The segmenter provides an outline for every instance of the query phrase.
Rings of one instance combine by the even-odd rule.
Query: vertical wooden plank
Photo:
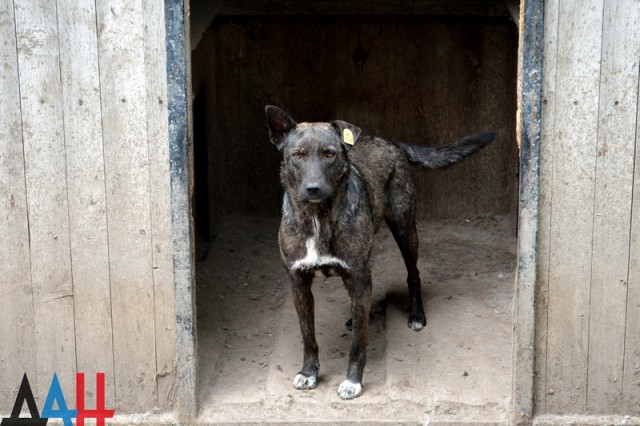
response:
[[[354,17],[344,26],[350,28],[343,36],[348,49],[336,52],[337,57],[328,62],[337,64],[347,76],[348,93],[340,108],[347,114],[338,118],[349,121],[362,128],[363,134],[382,136],[391,139],[395,136],[395,119],[397,104],[392,101],[396,97],[397,87],[393,83],[397,74],[398,59],[394,54],[394,46],[397,42],[398,33],[395,21],[384,17]]]
[[[623,373],[627,292],[629,264],[629,246],[636,128],[630,123],[635,123],[638,103],[638,69],[640,54],[640,3],[632,0],[615,0],[605,2],[600,92],[598,140],[593,228],[593,248],[589,337],[588,388],[588,411],[595,414],[616,414],[627,411],[622,403]]]
[[[481,26],[481,41],[478,54],[480,64],[478,88],[478,101],[472,114],[464,119],[471,127],[470,132],[489,130],[497,132],[499,136],[490,149],[461,163],[466,167],[461,172],[466,178],[458,188],[452,188],[460,194],[461,201],[453,205],[452,215],[465,208],[473,209],[480,215],[509,214],[514,230],[518,224],[518,215],[519,185],[518,181],[520,161],[517,131],[513,116],[517,113],[518,45],[519,37],[517,27],[508,19],[489,25],[485,24]],[[532,116],[528,119],[532,128],[538,129],[540,111],[532,105]],[[543,5],[530,15],[533,27],[543,20]],[[530,45],[531,62],[535,64],[543,62],[534,52],[534,47]],[[532,83],[541,78],[538,74],[541,70],[532,65]],[[534,91],[526,94],[531,100],[542,101]],[[531,146],[538,146],[537,139],[531,142]],[[538,153],[530,159],[537,162]],[[542,34],[530,37],[538,37],[542,42]],[[496,99],[496,94],[501,94],[500,98]],[[535,174],[539,173],[535,165]],[[531,43],[536,44],[538,39]]]
[[[559,8],[559,24],[556,85],[556,111],[562,113],[557,115],[554,136],[552,202],[553,207],[550,240],[547,387],[547,411],[558,414],[586,412],[587,361],[589,328],[592,237],[596,148],[603,9],[602,0],[592,0],[584,3],[561,2]]]
[[[242,79],[246,80],[248,68],[245,62],[248,47],[245,43],[247,39],[245,35],[246,23],[243,25],[224,22],[217,30],[215,35],[216,73],[215,90],[218,104],[222,106],[215,111],[216,119],[215,127],[213,155],[216,159],[214,167],[220,178],[220,193],[219,200],[220,210],[222,214],[228,213],[228,205],[242,205],[242,200],[234,198],[246,177],[243,171],[248,170],[242,158],[247,157],[246,152],[247,146],[236,142],[243,140],[248,140],[247,129],[239,123],[246,116],[249,109],[245,102],[241,102],[239,97],[232,95],[243,89]],[[272,147],[260,147],[264,149]]]
[[[550,259],[550,245],[552,210],[553,167],[554,161],[553,154],[556,114],[556,81],[557,63],[558,19],[559,0],[548,0],[544,6],[544,50],[542,90],[543,91],[541,125],[539,188],[539,202],[538,235],[537,240],[538,260],[536,290],[535,364],[534,371],[534,400],[535,414],[546,414],[546,401],[547,385],[546,381],[547,359],[548,315]]]
[[[329,107],[327,120],[341,119],[346,120],[353,120],[349,115],[348,110],[352,101],[349,89],[349,67],[353,65],[352,52],[349,51],[349,34],[357,17],[347,16],[333,17],[326,22],[327,34],[324,44],[325,48],[330,54],[322,57],[324,70],[316,71],[330,75],[329,82],[325,83],[324,100]],[[282,56],[279,60],[279,67],[286,69],[288,60],[284,50]],[[289,98],[289,102],[294,103],[294,99]]]
[[[171,198],[167,98],[166,61],[166,43],[164,11],[164,3],[160,0],[146,0],[143,5],[145,20],[145,61],[147,112],[147,138],[149,161],[151,209],[154,293],[155,299],[155,328],[158,398],[158,407],[167,411],[173,406],[176,375],[176,328],[173,279],[173,240],[171,214]]]
[[[632,415],[640,415],[640,373],[640,82],[636,92],[636,107],[635,152],[635,158],[633,184],[632,213],[630,231],[629,266],[626,323],[623,387],[624,405],[623,410]],[[635,8],[633,12],[635,15],[640,7],[637,2],[630,7]],[[633,41],[637,41],[637,35]],[[624,125],[629,126],[629,122]]]
[[[476,22],[454,18],[440,21],[408,19],[403,21],[397,32],[398,41],[394,52],[402,46],[407,46],[405,53],[408,59],[400,59],[400,63],[405,62],[404,69],[398,67],[397,76],[403,81],[398,90],[400,96],[397,104],[396,125],[399,140],[418,145],[435,146],[451,142],[464,135],[479,131],[477,123],[483,111],[478,106],[481,101],[480,88],[483,82],[480,71],[487,59],[481,54],[480,46],[484,40],[483,26]],[[470,175],[478,174],[477,157],[473,157],[451,169],[434,171],[417,171],[415,175],[419,215],[433,217],[455,217],[461,214],[459,198],[468,191],[475,194],[480,192],[480,183],[483,179],[469,179]],[[473,197],[464,197],[464,204],[470,214],[478,210]],[[442,188],[446,188],[447,201],[443,203]],[[405,83],[403,76],[416,76]]]
[[[449,73],[438,72],[438,68],[442,68],[451,43],[448,25],[443,23],[434,28],[434,23],[404,18],[397,20],[393,29],[393,33],[381,40],[367,38],[374,46],[379,55],[393,55],[393,61],[388,61],[390,69],[382,70],[382,76],[387,75],[389,80],[382,78],[382,84],[387,87],[392,100],[390,104],[393,109],[385,115],[390,118],[390,128],[382,128],[377,135],[404,142],[420,145],[425,145],[448,125],[448,116],[439,114],[438,104],[441,98],[436,95],[442,88],[446,87],[449,80]],[[388,100],[380,99],[374,93],[372,97],[387,104]],[[397,55],[398,46],[403,46],[403,54]],[[358,90],[367,90],[360,87],[359,80],[355,80]],[[430,59],[426,62],[421,55],[429,55]],[[433,83],[426,86],[421,83],[427,80]],[[423,173],[421,171],[414,174],[419,178]],[[426,121],[432,121],[431,125],[425,125]],[[399,80],[403,84],[392,84]],[[408,76],[415,76],[418,78],[405,78]],[[439,37],[434,35],[439,31]],[[427,49],[431,46],[434,50]]]
[[[283,30],[283,25],[287,18],[276,17],[256,21],[251,25],[260,30],[258,34],[249,27],[250,42],[246,47],[254,59],[253,66],[250,61],[245,69],[249,73],[248,81],[253,82],[249,97],[254,99],[254,102],[247,102],[244,119],[254,123],[261,123],[264,119],[264,109],[267,104],[274,104],[286,109],[300,107],[302,103],[288,97],[286,87],[290,87],[294,71],[287,66],[289,54],[296,43],[291,43],[290,30]],[[245,207],[245,211],[266,215],[281,208],[281,193],[278,170],[283,155],[269,142],[267,130],[259,125],[247,127],[246,139],[256,141],[241,149],[236,145],[227,145],[227,150],[233,151],[252,159],[244,165],[246,179],[243,184],[259,182],[262,187],[257,191],[262,194]],[[217,178],[219,184],[224,186],[227,176],[219,174]],[[217,105],[225,105],[217,100],[216,105],[210,107],[209,111],[217,111]],[[216,74],[215,81],[219,79],[222,75]],[[302,120],[302,116],[293,116]],[[248,154],[254,151],[257,155]],[[297,111],[290,111],[293,115]],[[251,174],[246,173],[251,169]],[[319,56],[318,61],[323,60]]]
[[[0,299],[4,302],[0,311],[0,394],[0,411],[7,414],[13,405],[22,376],[26,372],[33,380],[36,376],[35,326],[32,297],[33,289],[31,281],[30,264],[29,231],[27,219],[27,209],[21,116],[16,37],[13,1],[3,0],[0,10],[0,83],[0,182]]]
[[[216,93],[216,118],[215,145],[212,150],[222,181],[218,203],[223,213],[236,212],[268,214],[279,209],[281,201],[277,174],[265,173],[277,169],[282,157],[269,142],[265,128],[254,123],[263,123],[265,104],[276,103],[289,112],[297,121],[317,121],[334,119],[338,110],[350,102],[345,90],[348,62],[344,59],[347,47],[339,44],[346,34],[345,29],[326,17],[223,18],[217,22],[215,39]],[[303,78],[307,75],[323,76],[312,80]]]
[[[512,411],[512,420],[514,424],[530,424],[534,414],[535,328],[536,284],[538,261],[537,233],[539,224],[540,157],[541,125],[543,86],[542,78],[544,43],[544,4],[536,1],[526,1],[521,4],[519,12],[520,30],[518,53],[518,101],[516,124],[518,142],[520,146],[520,192],[518,211],[518,250],[516,283],[513,300]]]
[[[192,62],[192,85],[191,92],[193,96],[194,158],[194,204],[199,205],[204,211],[205,201],[208,212],[208,218],[198,218],[198,212],[196,211],[196,221],[203,219],[200,226],[204,226],[207,219],[209,225],[207,229],[202,229],[206,239],[208,233],[209,241],[216,236],[220,218],[217,196],[220,192],[219,168],[216,164],[219,154],[215,152],[216,146],[214,138],[217,120],[216,113],[216,54],[214,37],[216,25],[215,20],[204,33],[191,54]],[[283,73],[274,61],[264,70],[269,73],[278,73],[281,82]],[[198,165],[197,151],[207,152],[206,165],[202,164]],[[283,101],[271,96],[271,103],[281,105]],[[206,170],[207,176],[198,176],[199,170]],[[208,187],[208,194],[202,194],[200,188]],[[196,256],[200,256],[201,251],[196,248]],[[277,53],[273,52],[273,57],[278,57]],[[197,229],[197,234],[202,230]],[[285,45],[281,44],[283,50]]]
[[[290,106],[290,113],[298,122],[307,121],[326,121],[331,120],[333,105],[329,100],[334,92],[332,85],[336,77],[338,67],[328,67],[338,53],[329,46],[333,46],[333,35],[330,28],[330,19],[326,16],[300,16],[298,17],[288,17],[278,20],[290,37],[295,37],[295,34],[305,34],[297,39],[297,43],[290,43],[287,54],[288,58],[287,85],[287,102]],[[242,42],[249,52],[253,51],[257,46],[251,33],[254,26],[258,26],[262,23],[255,18],[247,21],[245,38]],[[261,70],[251,67],[250,63],[245,63],[250,67],[243,84],[251,83],[254,74],[259,74]],[[303,76],[318,76],[323,74],[323,78],[306,78]],[[318,49],[317,46],[327,46],[327,49]],[[277,40],[273,38],[269,41],[273,43]],[[244,183],[250,185],[248,181]]]
[[[186,37],[189,33],[188,6],[184,0],[165,0],[165,20],[167,36],[167,87],[169,122],[169,136],[173,237],[173,257],[176,319],[177,377],[175,389],[179,418],[182,423],[189,423],[196,415],[196,347],[195,286],[193,222],[189,207],[192,170],[189,158],[189,139],[192,135],[189,122],[190,111],[189,98],[191,84],[190,69],[189,43]]]
[[[142,2],[114,1],[96,1],[97,19],[105,164],[108,235],[109,244],[114,352],[116,409],[121,413],[143,413],[155,406],[157,393],[156,372],[154,308],[154,292],[152,270],[152,239],[148,146],[147,141],[147,98],[145,74],[144,21]]]
[[[109,270],[104,165],[96,26],[95,2],[91,0],[58,0],[58,26],[60,37],[60,63],[62,90],[64,97],[63,108],[64,129],[67,163],[71,256],[73,269],[78,372],[85,372],[86,389],[92,393],[95,388],[95,373],[104,372],[106,376],[106,407],[115,407],[113,351]]]
[[[68,207],[62,115],[61,90],[56,8],[55,2],[43,1],[15,2],[15,12],[24,145],[27,198],[36,336],[36,354],[37,376],[29,381],[36,383],[40,398],[48,389],[54,372],[58,373],[63,392],[70,395],[74,390],[76,362],[74,327],[74,315],[73,290],[70,251]]]
[[[276,23],[285,20],[280,18],[263,19],[250,17],[242,19],[242,30],[235,66],[240,72],[240,84],[238,93],[244,93],[244,101],[236,99],[238,116],[233,118],[227,113],[228,123],[234,123],[234,127],[226,127],[232,132],[227,134],[225,152],[221,154],[231,162],[225,166],[229,172],[222,178],[221,183],[225,191],[235,197],[231,204],[240,204],[244,214],[265,214],[280,209],[281,203],[279,182],[274,174],[265,174],[264,164],[280,164],[281,155],[269,142],[266,131],[260,124],[265,120],[264,111],[265,105],[277,101],[283,94],[282,88],[292,83],[288,73],[275,75],[288,53],[297,55],[293,47],[296,43],[287,46],[282,29]],[[288,101],[285,105],[295,108],[301,104]],[[245,191],[240,188],[249,188],[259,182],[260,188],[254,186],[253,191]],[[221,199],[221,205],[229,211],[230,204],[225,204]],[[322,62],[322,55],[318,55],[316,62]],[[256,143],[242,143],[243,140]],[[247,122],[259,125],[246,125]],[[216,80],[222,75],[216,74]],[[229,179],[234,179],[232,186]],[[296,110],[289,113],[296,114]]]

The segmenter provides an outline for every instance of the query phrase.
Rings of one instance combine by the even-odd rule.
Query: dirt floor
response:
[[[419,262],[428,324],[423,331],[416,333],[406,327],[406,273],[399,251],[386,227],[378,232],[372,258],[374,297],[363,395],[352,401],[342,401],[335,392],[345,373],[351,335],[344,323],[350,318],[348,297],[339,278],[316,279],[314,286],[317,337],[320,348],[319,384],[315,390],[299,391],[293,388],[292,379],[301,367],[302,347],[296,315],[289,294],[289,282],[279,258],[277,235],[278,220],[253,217],[226,217],[205,261],[199,262],[197,270],[198,350],[198,396],[201,424],[259,422],[286,423],[349,423],[404,424],[501,423],[506,420],[510,396],[512,295],[516,262],[516,240],[510,221],[505,217],[418,223],[421,245]]]

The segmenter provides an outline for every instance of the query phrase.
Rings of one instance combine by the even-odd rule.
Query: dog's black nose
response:
[[[307,185],[306,190],[309,194],[315,194],[319,192],[320,190],[319,184],[315,183],[311,183]]]

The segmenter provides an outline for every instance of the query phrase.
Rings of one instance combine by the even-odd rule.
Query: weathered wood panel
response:
[[[214,196],[223,214],[234,213],[269,215],[279,211],[280,191],[277,175],[280,157],[269,143],[264,123],[264,104],[277,103],[300,121],[324,121],[340,118],[359,126],[365,133],[417,144],[434,145],[450,142],[472,132],[495,130],[501,134],[500,139],[481,154],[447,170],[433,171],[416,171],[420,215],[431,218],[464,217],[512,212],[516,211],[518,154],[515,139],[515,99],[516,37],[512,23],[506,18],[487,19],[379,16],[355,17],[333,16],[301,16],[293,18],[279,17],[224,17],[215,21],[214,51],[201,54],[215,54],[216,107],[213,151],[218,159],[216,170],[224,184]]]
[[[551,0],[546,2],[544,9],[544,49],[542,92],[541,140],[540,151],[538,236],[537,240],[538,260],[536,290],[536,315],[534,385],[534,407],[536,412],[546,412],[546,398],[547,390],[546,383],[547,359],[548,316],[550,257],[551,250],[550,246],[553,176],[553,145],[556,115],[556,83],[557,61],[558,9],[558,0]]]
[[[639,66],[640,60],[640,2],[620,0],[616,1],[595,1],[575,7],[569,2],[554,1],[545,3],[545,33],[544,90],[541,156],[538,282],[536,324],[535,408],[538,414],[637,414],[639,357],[638,343],[640,302],[636,282],[637,270],[637,211],[638,163],[637,159]]]
[[[193,224],[190,209],[190,197],[192,193],[192,166],[189,143],[193,135],[190,128],[191,102],[190,51],[187,37],[189,33],[188,5],[181,0],[165,0],[165,21],[167,36],[167,87],[169,123],[169,149],[171,161],[171,187],[173,235],[173,263],[175,291],[177,366],[175,388],[176,405],[180,421],[187,424],[197,415],[196,384],[196,329],[195,306],[195,274]]]
[[[0,93],[0,189],[0,300],[4,301],[0,314],[0,340],[0,407],[8,411],[15,400],[15,393],[25,372],[34,380],[36,376],[36,360],[35,329],[33,307],[33,289],[31,280],[30,263],[29,234],[28,228],[20,97],[18,82],[18,70],[16,36],[13,1],[4,1],[0,11]]]
[[[630,124],[635,122],[638,108],[638,69],[640,54],[640,5],[637,1],[617,0],[605,3],[601,70],[597,149],[595,156],[596,165],[593,228],[593,247],[591,277],[587,404],[589,413],[602,414],[628,413],[630,409],[640,413],[638,407],[622,405],[626,310],[629,267],[629,246],[633,188],[636,127]]]
[[[104,161],[96,25],[95,2],[84,0],[66,0],[59,2],[58,19],[61,79],[63,96],[64,136],[66,149],[71,251],[74,285],[77,363],[78,372],[85,372],[86,389],[93,393],[95,388],[95,373],[104,371],[106,379],[106,407],[115,407],[113,354],[112,348],[112,321],[105,188]]]
[[[193,96],[193,115],[192,119],[194,135],[193,140],[194,162],[194,188],[195,192],[193,195],[195,232],[205,240],[210,241],[216,232],[214,225],[218,220],[216,200],[212,197],[212,193],[220,193],[216,189],[219,185],[216,174],[210,171],[215,161],[211,144],[214,128],[212,111],[215,111],[215,91],[211,84],[215,81],[215,64],[213,52],[213,30],[209,27],[201,38],[197,46],[193,45],[192,58],[192,83],[191,92]],[[206,170],[207,176],[199,176],[200,170]],[[203,187],[207,188],[208,194],[200,194]],[[209,217],[205,218],[200,216],[208,211]],[[205,50],[207,55],[197,54]],[[205,156],[205,158],[199,158],[199,154]],[[193,26],[192,28],[192,42],[193,40]]]
[[[283,36],[277,35],[280,30],[276,25],[256,19],[251,19],[253,25],[261,27],[268,31],[269,37],[260,43],[268,43],[260,46],[253,37],[245,41],[249,49],[256,52],[270,45],[284,41],[286,48],[282,53],[286,57],[278,59],[279,65],[283,67],[286,76],[284,90],[285,102],[299,121],[304,121],[303,117],[313,117],[314,121],[328,120],[333,112],[339,97],[343,97],[347,89],[344,75],[348,73],[346,62],[346,34],[335,21],[328,17],[298,17],[290,20]],[[240,71],[250,81],[254,80],[251,61],[247,61]],[[305,48],[297,47],[291,42],[293,34],[305,34],[303,42],[297,42]],[[333,63],[336,68],[330,72],[330,78],[325,78],[328,63]],[[262,61],[265,67],[269,67],[272,59],[271,54]],[[246,39],[244,29],[240,34],[242,38]],[[314,76],[314,78],[306,78],[302,76]],[[322,46],[322,48],[313,48],[313,46]],[[291,49],[295,52],[292,56]],[[272,90],[277,95],[277,90]]]
[[[141,3],[121,1],[97,1],[97,16],[106,184],[106,198],[110,263],[114,357],[115,367],[115,394],[118,410],[130,412],[145,412],[156,405],[157,396],[155,344],[154,297],[149,157],[147,138],[147,93],[145,76],[144,13]]]
[[[276,91],[283,91],[278,97],[287,105],[286,91],[294,89],[287,78],[297,69],[294,64],[291,70],[280,68],[278,77],[274,71],[267,71],[265,75],[273,85],[263,85],[261,77],[246,74],[245,70],[255,67],[266,70],[282,62],[276,60],[272,62],[273,55],[286,53],[275,45],[273,52],[259,41],[281,38],[275,29],[253,21],[249,27],[232,25],[217,29],[214,36],[216,60],[214,89],[216,98],[215,129],[211,133],[215,140],[212,147],[212,154],[215,159],[211,171],[217,175],[216,179],[220,184],[220,194],[213,194],[220,212],[228,213],[228,205],[242,205],[259,214],[268,211],[280,211],[280,201],[279,174],[264,174],[264,164],[275,164],[277,170],[281,156],[269,141],[267,133],[262,127],[266,126],[264,116],[264,106],[270,102]],[[242,190],[253,185],[253,191]]]
[[[634,169],[632,214],[630,228],[629,266],[627,289],[626,326],[623,386],[624,401],[626,409],[636,415],[640,415],[640,407],[638,403],[640,399],[640,102],[636,105],[635,154],[635,162]],[[637,34],[640,23],[636,22],[636,33],[635,38],[630,38],[630,43],[636,43],[639,38]],[[640,8],[640,4],[636,3],[630,6],[636,9],[630,14],[637,16]],[[636,101],[640,100],[640,83],[635,95]],[[636,70],[638,70],[638,61],[640,61],[640,55],[636,54]],[[633,97],[632,93],[627,92],[626,96]],[[627,122],[624,127],[630,126],[631,122]]]
[[[535,318],[538,251],[537,233],[539,224],[540,149],[543,96],[542,74],[543,68],[544,34],[544,3],[526,0],[519,4],[510,1],[510,6],[515,6],[514,14],[519,22],[518,26],[520,30],[518,49],[518,75],[516,127],[520,149],[520,168],[518,214],[517,266],[513,302],[512,369],[511,420],[514,424],[528,424],[534,415],[535,376],[535,352],[533,344],[535,337]]]
[[[107,2],[80,0],[2,2],[0,9],[0,91],[0,216],[7,219],[0,222],[0,297],[8,302],[0,312],[0,413],[11,409],[22,374],[26,372],[40,407],[56,372],[69,405],[75,392],[75,371],[84,372],[87,404],[92,406],[97,372],[106,373],[106,405],[122,414],[174,409],[176,397],[176,312],[174,307],[173,238],[169,144],[166,43],[163,1]]]
[[[147,114],[146,119],[149,166],[151,221],[152,228],[151,237],[152,243],[156,353],[156,369],[158,392],[158,407],[171,408],[174,402],[174,391],[176,376],[176,316],[174,304],[173,265],[173,236],[171,214],[170,169],[168,134],[167,90],[166,77],[166,42],[164,22],[164,2],[160,0],[144,0],[143,5],[145,19],[144,26],[145,65]]]
[[[595,157],[597,138],[598,109],[603,6],[602,1],[594,0],[587,3],[560,2],[558,13],[560,25],[557,42],[555,102],[555,128],[553,134],[552,204],[550,239],[548,331],[547,348],[547,391],[546,406],[548,411],[559,414],[585,412],[587,401],[587,376],[591,273],[595,178]]]
[[[333,102],[331,98],[323,100],[331,110],[326,120],[340,119],[351,122],[361,128],[364,134],[382,134],[382,132],[389,132],[388,138],[396,137],[396,109],[399,102],[398,97],[398,88],[394,85],[402,58],[391,59],[391,44],[386,40],[396,40],[399,35],[396,23],[389,23],[387,19],[381,19],[372,19],[367,22],[343,21],[336,23],[336,29],[343,29],[344,33],[334,41],[338,65],[342,69],[330,79],[339,81],[343,84],[336,90],[337,99]],[[325,58],[325,67],[333,61],[329,58]]]
[[[62,112],[61,85],[56,7],[55,3],[44,1],[15,2],[15,13],[25,166],[35,326],[36,330],[35,343],[37,376],[30,380],[41,400],[48,389],[54,372],[58,373],[63,393],[71,395],[75,390],[73,373],[76,368],[73,287],[71,266],[67,184]]]
[[[452,70],[450,64],[456,62],[460,57],[454,58],[456,47],[461,40],[458,36],[455,23],[417,20],[413,19],[397,23],[396,40],[398,46],[403,46],[404,54],[394,55],[395,47],[390,43],[381,43],[388,48],[383,54],[396,56],[393,66],[395,73],[389,78],[384,78],[382,74],[374,76],[382,79],[383,86],[392,88],[393,114],[378,115],[394,125],[394,133],[387,136],[384,128],[377,134],[420,145],[433,145],[441,143],[450,138],[454,139],[452,125],[463,112],[451,110],[448,106],[458,92],[451,89],[450,83],[455,78],[453,74],[462,72]],[[449,203],[443,203],[434,196],[433,189],[427,182],[444,171],[425,171],[416,169],[414,174],[419,192],[419,214],[429,214],[446,207]],[[369,112],[375,117],[380,113],[376,109]],[[401,80],[401,86],[397,88],[395,83]]]

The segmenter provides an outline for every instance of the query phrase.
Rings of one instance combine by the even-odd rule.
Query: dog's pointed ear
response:
[[[330,123],[334,129],[335,129],[342,141],[344,146],[348,150],[356,143],[361,133],[361,129],[358,127],[347,122],[340,120],[336,120]]]
[[[277,146],[279,150],[281,150],[283,140],[287,133],[288,133],[295,128],[297,124],[289,115],[279,108],[268,104],[265,109],[267,117],[270,138],[271,142]]]

